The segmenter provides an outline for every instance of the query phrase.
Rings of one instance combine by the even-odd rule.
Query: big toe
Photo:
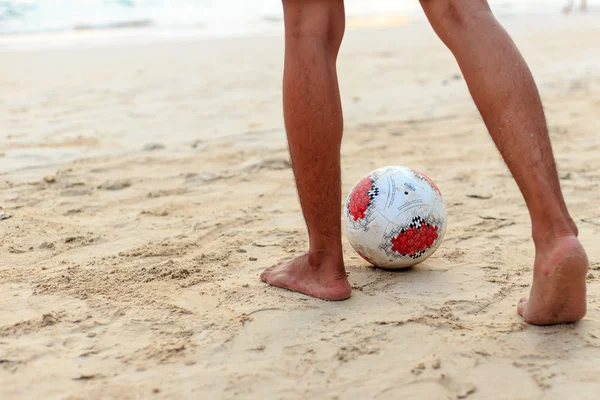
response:
[[[272,283],[275,278],[280,270],[282,263],[280,262],[266,269],[261,273],[260,278],[263,281],[267,283]]]
[[[267,280],[272,271],[273,267],[270,267],[266,269],[260,274],[260,279],[265,282],[267,282]]]
[[[518,314],[522,316],[524,315],[525,309],[527,305],[528,301],[528,299],[526,298],[521,298],[519,301],[517,308]]]

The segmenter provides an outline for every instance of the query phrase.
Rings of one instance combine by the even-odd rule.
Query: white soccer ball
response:
[[[446,213],[444,200],[438,188],[432,180],[422,173],[402,166],[390,166],[375,170],[359,181],[350,192],[345,205],[346,234],[349,242],[360,256],[375,266],[387,269],[399,269],[411,267],[425,260],[435,252],[442,242],[446,231]]]

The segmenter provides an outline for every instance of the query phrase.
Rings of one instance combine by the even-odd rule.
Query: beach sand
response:
[[[449,226],[444,244],[428,261],[406,272],[392,272],[371,268],[343,241],[353,297],[346,302],[325,302],[265,285],[257,276],[267,265],[306,251],[307,239],[290,168],[281,113],[282,37],[167,41],[61,46],[48,49],[16,48],[0,50],[0,206],[13,217],[0,222],[0,399],[260,398],[265,399],[596,399],[600,390],[600,222],[599,205],[600,26],[596,16],[536,20],[515,18],[504,21],[533,70],[544,101],[564,192],[590,259],[588,316],[576,325],[541,328],[525,325],[516,313],[516,302],[529,291],[533,253],[527,210],[517,188],[491,142],[452,57],[425,24],[349,29],[340,55],[339,70],[346,123],[342,160],[344,196],[365,173],[380,166],[402,164],[424,171],[438,184],[447,201]]]

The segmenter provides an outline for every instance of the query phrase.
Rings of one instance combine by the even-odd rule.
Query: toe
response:
[[[275,264],[267,268],[262,272],[261,276],[267,274],[271,273],[273,270],[279,266],[279,264]]]
[[[528,300],[527,298],[521,298],[519,302],[517,308],[518,314],[522,316],[523,316]]]
[[[265,270],[260,274],[260,278],[263,282],[267,282],[268,277],[270,273],[272,267],[270,268],[268,268]]]
[[[267,267],[267,271],[270,271],[276,268],[280,267],[286,263],[287,262],[282,260],[272,265],[268,268]]]
[[[283,265],[285,265],[286,261],[279,261],[279,262],[267,268],[261,273],[260,278],[263,281],[271,284],[277,272],[281,269]]]

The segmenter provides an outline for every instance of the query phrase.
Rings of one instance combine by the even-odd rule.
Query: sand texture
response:
[[[588,316],[578,325],[543,328],[528,326],[516,315],[516,302],[529,291],[533,254],[528,215],[522,198],[491,142],[451,55],[424,24],[376,29],[349,29],[340,57],[339,68],[346,124],[342,158],[344,195],[370,169],[402,163],[427,173],[439,186],[448,204],[448,229],[444,244],[428,261],[409,271],[395,273],[371,268],[344,241],[352,298],[344,302],[324,302],[264,285],[257,277],[267,265],[306,251],[307,240],[290,169],[281,112],[282,37],[272,37],[0,51],[0,211],[12,216],[0,221],[0,399],[240,399],[597,399],[600,392],[600,156],[600,25],[595,16],[539,21],[512,19],[505,23],[531,65],[544,101],[564,192],[590,259]]]

